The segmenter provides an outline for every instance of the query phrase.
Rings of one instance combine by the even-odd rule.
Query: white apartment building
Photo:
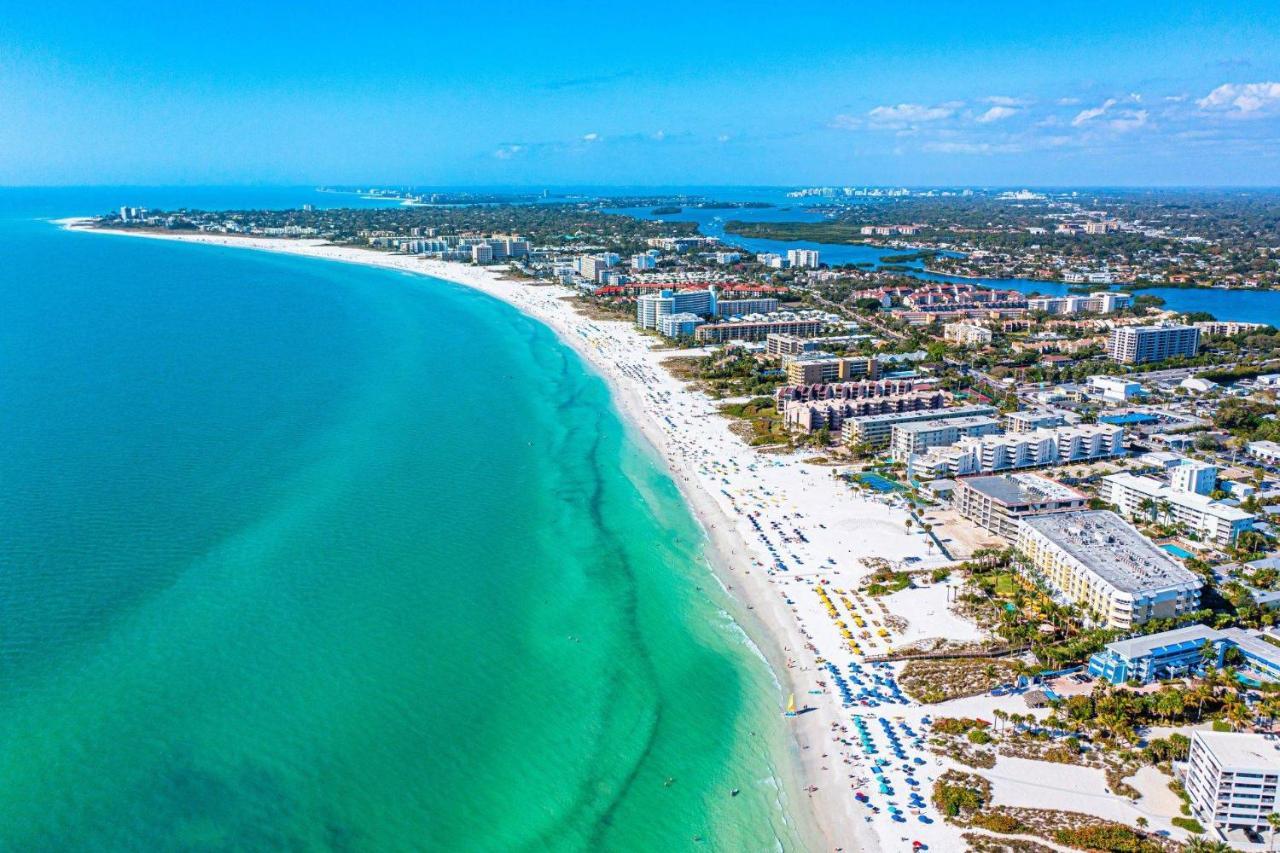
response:
[[[1111,291],[1103,291],[1090,294],[1090,309],[1099,313],[1112,313],[1122,309],[1131,307],[1133,303],[1133,298],[1131,294]]]
[[[1028,300],[1028,309],[1052,315],[1065,315],[1081,313],[1089,313],[1108,314],[1133,305],[1133,298],[1131,294],[1108,291],[1102,291],[1084,295],[1069,295],[1057,297],[1039,297]],[[1079,279],[1083,282],[1086,277],[1080,274]]]
[[[994,407],[986,405],[970,405],[941,410],[923,411],[909,411],[863,416],[850,418],[843,423],[841,433],[842,441],[847,444],[855,444],[864,443],[874,447],[882,447],[890,440],[894,426],[905,423],[934,420],[980,416],[993,417],[998,413]]]
[[[1064,421],[1063,417],[1057,413],[1051,411],[1037,410],[1025,410],[1007,413],[1005,417],[1008,433],[1028,433],[1038,429],[1051,428],[1063,425]]]
[[[789,266],[793,268],[817,268],[819,265],[819,252],[815,250],[799,249],[792,249],[787,251],[787,261]]]
[[[578,274],[589,281],[598,282],[602,274],[613,265],[607,257],[601,256],[581,256],[576,261]]]
[[[670,338],[687,338],[693,336],[698,325],[702,325],[703,319],[696,314],[684,312],[669,314],[658,315],[656,329],[664,336]]]
[[[1095,623],[1111,628],[1130,629],[1153,619],[1172,618],[1199,608],[1202,579],[1179,564],[1113,512],[1084,510],[1025,517],[1021,521],[1016,547],[1031,563],[1029,571],[1052,589],[1058,596],[1081,607]]]
[[[911,460],[911,465],[918,475],[943,476],[962,476],[1049,465],[1092,461],[1125,455],[1123,428],[1106,424],[1081,424],[1005,435],[983,435],[960,439],[949,447],[936,447]]]
[[[1268,816],[1277,810],[1277,788],[1280,781],[1280,752],[1275,744],[1261,734],[1205,731],[1192,731],[1187,762],[1181,768],[1185,788],[1197,819],[1224,838],[1230,832],[1242,830],[1270,835]]]
[[[1011,541],[1017,541],[1022,518],[1049,513],[1081,510],[1086,507],[1087,499],[1085,495],[1046,477],[1030,472],[1018,472],[1010,474],[967,477],[956,480],[950,504],[957,513],[982,527]]]
[[[657,261],[655,257],[647,253],[632,255],[630,259],[630,265],[632,269],[639,270],[650,270],[655,269],[657,265]]]
[[[1107,351],[1110,358],[1116,362],[1134,364],[1161,361],[1177,357],[1193,357],[1198,354],[1201,331],[1193,326],[1166,323],[1150,326],[1126,326],[1113,329],[1108,340]]]
[[[963,345],[982,345],[990,343],[994,336],[989,329],[977,325],[961,323],[946,323],[944,327],[944,341],[955,343]]]
[[[1205,540],[1224,546],[1232,544],[1241,532],[1252,528],[1255,516],[1239,508],[1198,493],[1178,490],[1156,479],[1124,473],[1102,477],[1098,496],[1116,506],[1121,515],[1127,518],[1161,519],[1184,524],[1193,532]]]
[[[1246,446],[1246,452],[1250,455],[1269,465],[1274,465],[1280,463],[1280,443],[1267,440],[1249,442]]]
[[[743,316],[751,314],[768,314],[778,311],[779,305],[779,300],[771,297],[765,298],[723,299],[717,299],[714,304],[714,315],[727,317],[734,316]]]
[[[1256,331],[1262,329],[1267,328],[1267,324],[1263,323],[1232,321],[1204,321],[1192,323],[1204,335],[1234,336],[1241,333]]]
[[[1216,486],[1218,471],[1216,466],[1190,459],[1186,459],[1169,469],[1171,487],[1179,492],[1207,495],[1211,494]]]
[[[962,418],[930,420],[897,424],[892,428],[890,438],[890,454],[895,461],[903,462],[932,448],[952,445],[962,438],[994,434],[1000,431],[1000,422],[997,418],[982,416],[973,416]]]
[[[1096,375],[1089,378],[1089,391],[1098,394],[1107,402],[1121,403],[1142,393],[1142,386],[1137,382],[1117,377]]]
[[[714,288],[704,290],[677,292],[670,290],[663,290],[656,294],[644,294],[638,297],[636,305],[637,315],[636,323],[643,329],[657,329],[660,318],[671,314],[690,313],[702,316],[709,316],[715,313],[716,295]]]

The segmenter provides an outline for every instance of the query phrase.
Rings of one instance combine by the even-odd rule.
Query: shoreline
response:
[[[705,557],[732,608],[731,616],[766,662],[782,691],[813,710],[783,722],[787,767],[777,767],[785,809],[799,838],[812,849],[880,851],[898,829],[883,810],[874,817],[857,807],[849,783],[862,757],[833,743],[833,730],[851,721],[815,661],[819,642],[827,660],[859,660],[845,646],[811,588],[789,593],[788,588],[811,586],[819,574],[837,586],[854,588],[869,569],[855,564],[859,557],[916,558],[922,568],[945,561],[928,551],[922,537],[903,530],[904,511],[851,493],[820,466],[804,466],[797,453],[787,457],[763,456],[734,436],[710,399],[672,378],[659,363],[676,352],[651,350],[653,340],[639,334],[626,321],[592,320],[578,313],[567,297],[574,291],[555,284],[528,285],[506,278],[497,270],[329,244],[319,240],[249,237],[203,233],[165,233],[76,227],[86,219],[63,219],[55,223],[72,230],[258,250],[371,266],[432,277],[477,290],[504,302],[547,326],[608,384],[614,403],[628,428],[639,432],[673,481],[706,536]],[[750,529],[740,503],[763,521],[775,515],[790,525],[803,524],[811,537],[801,546],[782,533],[786,551],[804,568],[792,572],[772,570],[776,556],[759,545],[767,537]],[[933,844],[960,843],[958,836],[937,821],[928,827],[900,828]]]

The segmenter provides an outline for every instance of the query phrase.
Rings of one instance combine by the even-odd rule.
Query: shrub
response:
[[[976,826],[998,833],[1007,834],[1021,833],[1027,831],[1027,826],[1012,816],[1002,813],[997,812],[979,815],[972,818],[971,823]]]
[[[1083,827],[1060,829],[1054,833],[1054,840],[1061,844],[1088,850],[1105,851],[1109,853],[1144,853],[1151,848],[1134,830],[1119,824],[1108,823]]]
[[[975,729],[967,732],[967,739],[972,743],[981,745],[990,743],[992,739],[990,735],[985,731],[981,729]]]
[[[1171,823],[1175,826],[1194,834],[1203,834],[1206,830],[1198,821],[1192,818],[1184,817],[1173,817]]]
[[[932,801],[942,814],[950,818],[954,818],[973,813],[980,809],[989,798],[991,784],[979,776],[952,771],[948,771],[934,783]]]

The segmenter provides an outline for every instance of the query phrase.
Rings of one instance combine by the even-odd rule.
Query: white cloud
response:
[[[731,138],[729,134],[721,134],[716,137],[717,142],[721,143],[725,143],[729,142]]]
[[[1147,124],[1148,116],[1148,110],[1126,110],[1108,122],[1108,126],[1113,130],[1120,132],[1126,132],[1134,130]]]
[[[999,121],[1010,117],[1019,112],[1017,109],[1007,106],[998,105],[992,107],[977,117],[976,121],[980,123],[989,123]]]
[[[1010,107],[1022,107],[1029,106],[1034,102],[1029,99],[1004,96],[990,96],[983,99],[983,102],[999,106]]]
[[[1080,104],[1082,99],[1075,97],[1064,97],[1057,99],[1056,103],[1061,106],[1068,106]]]
[[[595,142],[600,140],[600,135],[595,132],[590,132],[582,136],[582,141],[590,143],[591,142]]]
[[[1098,107],[1086,109],[1079,112],[1071,122],[1072,126],[1080,126],[1104,114],[1118,102],[1115,98],[1109,98]]]
[[[508,160],[514,157],[524,150],[524,146],[518,144],[504,145],[494,152],[494,156],[499,159]]]
[[[868,112],[868,120],[875,126],[887,128],[895,128],[913,124],[938,121],[952,117],[964,103],[954,101],[932,106],[909,103],[876,107]]]
[[[1197,104],[1202,110],[1219,111],[1238,116],[1255,116],[1266,112],[1280,104],[1280,82],[1259,82],[1243,84],[1223,84],[1216,88],[1203,98],[1197,100]]]

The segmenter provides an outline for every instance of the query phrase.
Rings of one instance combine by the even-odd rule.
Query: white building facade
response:
[[[1273,743],[1260,734],[1204,731],[1192,731],[1187,763],[1181,768],[1186,791],[1197,819],[1223,836],[1235,830],[1258,832],[1267,837],[1271,833],[1267,817],[1277,810],[1277,788],[1280,784],[1280,754]]]

